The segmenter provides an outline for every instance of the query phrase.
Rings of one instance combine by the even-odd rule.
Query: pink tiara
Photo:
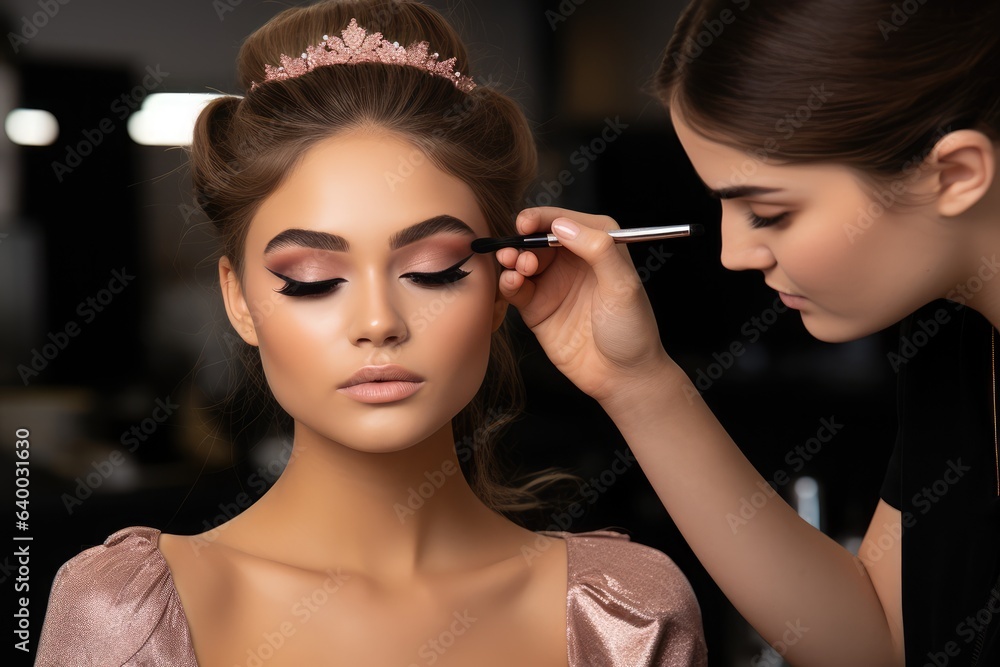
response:
[[[324,35],[322,42],[308,47],[301,57],[293,58],[286,55],[280,55],[281,67],[265,66],[265,81],[282,80],[296,78],[321,66],[370,62],[402,65],[420,68],[450,81],[460,90],[468,92],[477,87],[472,78],[454,70],[456,57],[438,63],[439,53],[428,54],[429,45],[426,41],[412,44],[406,49],[397,42],[388,42],[379,31],[368,35],[366,29],[359,27],[356,20],[352,18],[347,28],[341,32],[344,39]],[[252,81],[251,91],[261,84]]]

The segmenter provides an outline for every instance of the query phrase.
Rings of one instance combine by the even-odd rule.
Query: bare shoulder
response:
[[[216,629],[226,617],[232,597],[234,568],[229,561],[228,550],[219,546],[205,535],[181,535],[160,533],[158,545],[159,550],[169,569],[174,585],[187,615],[190,626],[202,630],[198,634]]]

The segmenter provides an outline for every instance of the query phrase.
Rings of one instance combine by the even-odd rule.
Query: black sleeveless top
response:
[[[898,353],[889,355],[889,363],[898,370],[898,432],[895,450],[881,491],[881,498],[902,513],[902,596],[906,665],[945,667],[997,667],[1000,663],[1000,502],[994,438],[994,412],[991,369],[991,323],[976,311],[951,301],[937,300],[918,310],[903,323]]]

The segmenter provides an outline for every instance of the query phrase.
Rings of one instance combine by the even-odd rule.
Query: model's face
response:
[[[265,200],[253,220],[246,239],[243,289],[267,380],[279,404],[295,419],[297,435],[302,427],[350,448],[366,451],[395,451],[412,445],[437,432],[472,399],[480,387],[487,367],[491,335],[502,319],[505,304],[498,300],[492,256],[472,254],[470,240],[490,232],[471,190],[458,179],[436,168],[411,145],[391,135],[344,134],[325,140],[311,149],[278,190]],[[397,368],[379,371],[366,382],[348,386],[359,369],[388,365]]]
[[[800,311],[805,327],[816,337],[829,343],[855,339],[889,326],[926,303],[945,294],[956,269],[951,259],[954,241],[931,206],[895,207],[889,210],[883,205],[902,201],[902,186],[918,193],[927,191],[929,178],[916,166],[892,186],[877,191],[864,184],[850,168],[831,164],[781,165],[707,139],[695,132],[675,109],[671,113],[678,137],[703,182],[722,199],[722,263],[731,270],[758,269],[787,305]]]

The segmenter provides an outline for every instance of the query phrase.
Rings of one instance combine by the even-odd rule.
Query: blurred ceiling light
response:
[[[9,112],[5,120],[4,127],[7,137],[15,144],[26,146],[45,146],[53,144],[59,135],[59,124],[55,116],[47,110],[18,108]]]
[[[223,95],[213,94],[179,93],[155,93],[146,97],[140,109],[129,117],[127,125],[129,135],[137,144],[153,146],[186,146],[191,144],[195,122],[202,109],[212,100]]]

